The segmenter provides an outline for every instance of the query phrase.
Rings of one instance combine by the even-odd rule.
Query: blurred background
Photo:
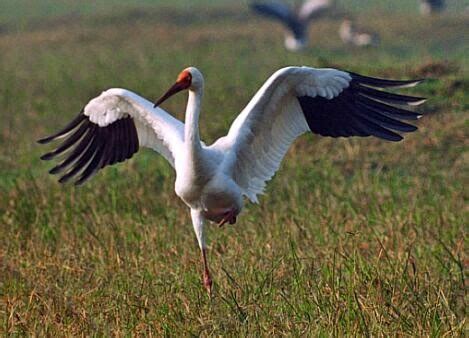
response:
[[[216,1],[204,0],[174,0],[170,1],[160,0],[134,0],[128,1],[116,0],[79,1],[65,0],[61,1],[55,0],[41,0],[37,1],[29,0],[5,0],[0,4],[2,23],[18,25],[28,24],[31,19],[42,19],[74,14],[78,15],[115,14],[131,9],[149,10],[161,8],[173,8],[190,10],[195,9],[200,13],[210,8],[231,7],[240,10],[252,1],[244,0],[239,1],[231,0],[220,0]],[[372,11],[390,14],[418,14],[420,0],[397,0],[393,1],[377,0],[336,0],[336,4],[342,8],[354,12]],[[446,11],[452,14],[460,13],[466,9],[469,3],[463,0],[446,0]],[[295,4],[295,1],[287,1],[286,3]]]
[[[418,0],[344,0],[309,27],[309,46],[298,54],[284,50],[284,27],[250,11],[248,1],[210,0],[108,0],[86,1],[64,0],[0,0],[0,334],[130,335],[313,334],[409,335],[414,336],[463,335],[466,329],[467,220],[469,71],[469,1],[447,0],[445,11],[421,16]],[[160,156],[145,150],[127,162],[102,171],[83,187],[61,186],[47,171],[53,166],[38,159],[47,149],[34,142],[69,122],[90,99],[109,87],[125,87],[153,101],[162,94],[184,67],[195,65],[205,74],[206,88],[201,117],[201,136],[208,144],[226,133],[231,122],[270,75],[282,66],[293,65],[340,68],[373,76],[401,79],[428,78],[424,84],[403,92],[430,98],[419,110],[426,115],[418,122],[419,130],[396,144],[368,138],[336,139],[307,135],[296,142],[258,205],[249,205],[236,225],[221,229],[209,227],[210,259],[216,284],[214,297],[209,300],[200,284],[198,253],[187,210],[174,194],[174,171]],[[345,15],[358,26],[379,36],[379,45],[363,48],[343,43],[338,32]],[[165,104],[165,109],[182,120],[186,97],[181,94]]]

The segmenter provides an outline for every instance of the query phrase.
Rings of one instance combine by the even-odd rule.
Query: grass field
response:
[[[312,28],[313,47],[301,54],[286,53],[279,26],[247,14],[241,3],[225,1],[195,14],[179,5],[148,5],[138,10],[122,1],[96,2],[99,11],[85,5],[77,15],[72,1],[3,1],[0,8],[0,111],[0,335],[94,335],[99,336],[150,335],[157,336],[238,335],[462,336],[467,335],[467,218],[468,151],[469,69],[468,18],[454,9],[463,7],[459,1],[448,14],[433,18],[415,17],[415,11],[383,16],[386,1],[377,1],[355,14],[358,22],[382,35],[379,49],[352,49],[344,47],[336,34],[340,19],[325,19]],[[397,144],[371,139],[331,139],[309,134],[295,143],[259,205],[248,205],[235,226],[208,226],[209,257],[215,281],[213,298],[209,298],[201,285],[199,254],[188,211],[173,191],[175,174],[163,158],[144,150],[128,162],[106,169],[83,187],[62,186],[46,172],[52,166],[38,159],[47,149],[34,142],[68,122],[88,100],[109,87],[126,87],[154,100],[173,82],[180,69],[193,64],[203,71],[207,83],[201,120],[201,135],[208,144],[226,132],[232,120],[271,73],[284,65],[332,66],[372,75],[397,78],[428,77],[428,82],[406,92],[431,98],[420,110],[428,114],[418,122],[419,130]],[[164,106],[182,120],[186,96],[180,94]],[[55,10],[33,10],[39,2]]]

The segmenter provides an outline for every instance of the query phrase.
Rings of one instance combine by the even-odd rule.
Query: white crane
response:
[[[320,18],[326,11],[332,7],[333,0],[307,0],[301,5],[296,8],[292,8],[285,3],[276,1],[267,3],[251,3],[250,5],[253,10],[259,14],[279,20],[289,31],[285,38],[285,47],[291,51],[298,51],[304,49],[308,43],[308,27],[312,20]]]
[[[190,209],[193,226],[202,253],[204,286],[210,293],[212,282],[207,264],[204,225],[207,220],[214,222],[221,226],[227,223],[234,224],[243,206],[243,196],[253,202],[258,202],[257,196],[263,192],[266,182],[272,178],[293,141],[302,134],[309,131],[325,136],[339,137],[358,136],[373,136],[396,142],[403,138],[394,131],[413,132],[417,127],[400,121],[417,119],[421,115],[395,105],[417,105],[424,102],[423,98],[391,93],[374,88],[398,88],[415,86],[421,80],[399,81],[373,78],[334,69],[318,69],[307,67],[289,67],[278,70],[269,78],[234,121],[227,135],[219,139],[208,147],[199,138],[199,117],[205,82],[200,71],[191,66],[180,73],[176,82],[155,104],[128,90],[116,88],[110,89],[90,101],[75,119],[59,132],[38,142],[45,143],[61,139],[62,143],[54,150],[40,157],[46,161],[64,153],[62,162],[49,171],[53,174],[63,174],[58,181],[63,183],[73,179],[77,185],[81,184],[104,167],[130,158],[141,146],[150,148],[164,156],[176,171],[175,192]],[[184,123],[174,118],[158,106],[171,96],[182,90],[189,91]]]
[[[339,35],[344,44],[360,47],[376,46],[379,40],[378,35],[374,33],[364,31],[356,27],[356,26],[351,19],[344,19],[339,29]]]

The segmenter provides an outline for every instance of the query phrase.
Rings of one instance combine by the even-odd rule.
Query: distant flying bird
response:
[[[339,35],[343,42],[346,44],[360,47],[375,46],[378,44],[379,39],[377,34],[375,33],[366,32],[357,28],[354,24],[351,19],[344,19],[339,29]]]
[[[282,2],[256,3],[251,3],[251,7],[256,13],[276,19],[283,23],[289,31],[285,38],[285,47],[291,51],[298,51],[304,49],[308,43],[308,27],[312,20],[317,19],[324,15],[325,12],[332,7],[333,0],[307,0],[300,6],[294,9]]]
[[[49,173],[62,175],[58,182],[64,183],[73,179],[77,185],[83,183],[102,168],[130,158],[143,146],[154,150],[164,156],[176,171],[175,192],[190,209],[193,226],[201,251],[203,264],[203,285],[211,293],[212,281],[207,264],[204,225],[207,220],[222,226],[227,223],[234,224],[243,206],[244,197],[255,203],[263,192],[267,182],[273,177],[293,141],[301,135],[310,131],[317,134],[334,137],[373,136],[391,141],[399,141],[403,138],[394,131],[413,132],[417,127],[400,121],[417,119],[420,114],[395,106],[418,105],[424,102],[424,98],[402,95],[379,90],[374,88],[402,88],[415,86],[420,80],[401,81],[373,78],[334,69],[318,69],[307,67],[289,67],[278,70],[264,84],[234,121],[227,135],[208,146],[199,139],[199,117],[204,89],[204,79],[200,71],[190,66],[180,73],[175,83],[154,105],[142,97],[128,90],[116,88],[110,89],[90,101],[73,121],[62,130],[49,137],[39,140],[40,144],[62,139],[61,144],[54,150],[41,157],[46,161],[60,155],[63,161],[51,169]],[[189,90],[184,123],[173,117],[158,106],[181,90]]]
[[[420,0],[420,13],[427,16],[435,13],[443,11],[445,8],[445,1],[443,0]]]

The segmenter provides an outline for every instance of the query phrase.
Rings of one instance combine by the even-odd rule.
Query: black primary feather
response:
[[[423,80],[391,80],[369,77],[349,72],[352,78],[349,87],[345,88],[336,98],[328,99],[319,96],[313,97],[305,96],[297,97],[311,132],[325,136],[338,137],[361,136],[359,137],[374,136],[391,141],[400,141],[403,137],[395,132],[413,132],[418,128],[400,120],[415,120],[422,115],[393,105],[403,106],[416,105],[424,102],[425,98],[392,93],[374,88],[400,88],[414,86]]]
[[[82,184],[107,165],[111,165],[128,159],[139,150],[139,143],[137,130],[133,119],[129,116],[124,117],[106,126],[101,127],[89,120],[82,110],[80,114],[64,128],[51,136],[42,139],[37,142],[42,143],[47,143],[69,134],[56,149],[42,156],[41,159],[48,160],[65,153],[63,161],[48,171],[52,174],[58,174],[67,170],[58,181],[64,183],[74,179],[76,185]]]

